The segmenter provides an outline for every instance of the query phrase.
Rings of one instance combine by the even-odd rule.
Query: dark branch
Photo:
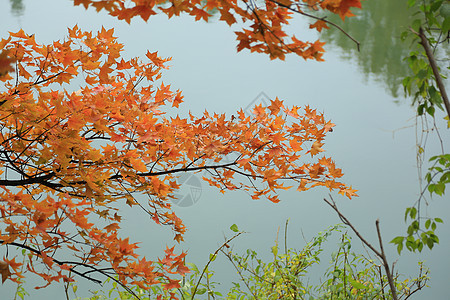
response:
[[[6,243],[2,240],[0,240],[0,244],[3,244],[15,246],[24,249],[34,253],[39,256],[42,256],[42,252],[27,245],[14,242]],[[98,284],[101,284],[101,281],[99,280],[86,275],[76,270],[75,271],[73,266],[70,269],[71,272]],[[69,262],[64,262],[54,258],[51,258],[52,260],[53,261],[59,265],[63,265],[69,263]],[[95,268],[91,266],[85,265],[85,266],[93,268]],[[77,264],[74,262],[70,262],[72,264]]]

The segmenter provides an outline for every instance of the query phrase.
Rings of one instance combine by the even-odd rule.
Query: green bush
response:
[[[191,272],[181,280],[181,287],[177,289],[166,290],[160,285],[156,285],[147,291],[135,286],[131,291],[142,300],[159,299],[227,299],[335,299],[392,299],[389,288],[387,279],[383,272],[382,266],[366,256],[352,252],[352,241],[343,225],[335,225],[318,234],[299,251],[288,247],[285,236],[284,252],[281,250],[277,239],[271,249],[272,261],[263,261],[256,251],[249,249],[243,254],[236,254],[228,244],[231,239],[224,243],[215,253],[211,254],[207,265],[201,270],[194,264],[188,264]],[[209,265],[215,260],[219,252],[226,257],[235,268],[240,280],[234,284],[225,296],[218,291],[219,283],[214,281],[214,271],[209,270]],[[340,234],[340,240],[336,250],[332,253],[328,268],[317,285],[309,284],[310,267],[319,263],[324,244],[332,234]],[[428,271],[419,263],[419,277],[411,279],[401,279],[397,273],[394,277],[399,299],[404,299],[426,286]],[[123,290],[115,282],[111,282],[110,290],[93,292],[92,297],[83,299],[95,300],[106,299],[135,299],[132,293]],[[231,229],[237,232],[237,226],[233,225]],[[76,295],[76,286],[73,284],[73,291]],[[242,233],[238,232],[232,239]],[[76,300],[83,298],[76,297]]]

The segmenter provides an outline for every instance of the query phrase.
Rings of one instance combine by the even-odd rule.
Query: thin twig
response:
[[[381,253],[376,249],[375,249],[373,245],[366,241],[362,236],[350,222],[339,210],[336,205],[334,201],[330,195],[331,201],[331,202],[324,198],[324,201],[335,210],[339,217],[345,225],[349,226],[352,230],[363,243],[369,248],[380,258],[382,257],[382,253]]]
[[[224,247],[228,245],[227,244],[245,232],[242,231],[236,234],[232,237],[224,242],[213,254],[210,258],[208,262],[203,269],[201,274],[196,285],[194,290],[192,294],[192,298],[193,300],[196,293],[201,280],[206,270],[211,262],[212,262],[213,258],[215,258],[220,250]]]
[[[379,219],[377,219],[375,223],[376,225],[377,233],[381,251],[382,256],[383,264],[388,280],[389,284],[393,297],[394,300],[398,299],[395,286],[393,280],[392,274],[391,274],[384,250],[379,225]]]
[[[376,227],[379,241],[381,250],[381,252],[379,251],[371,244],[365,239],[362,236],[350,222],[339,210],[331,195],[330,196],[331,202],[324,198],[324,201],[335,210],[339,217],[345,225],[349,226],[359,239],[381,259],[384,268],[388,279],[391,292],[393,296],[393,300],[398,300],[396,289],[394,283],[393,277],[389,268],[389,265],[387,261],[382,243],[380,230],[379,227],[379,219],[376,220]]]
[[[243,269],[242,266],[238,260],[239,268],[238,267],[233,260],[232,254],[231,251],[227,252],[221,250],[223,254],[227,257],[236,270],[241,280],[246,286],[249,291],[253,296],[255,300],[258,300],[258,298],[254,291],[253,291],[249,285],[249,284],[242,274],[241,268],[242,269]],[[248,271],[256,277],[265,282],[269,283],[271,282],[269,282],[263,278],[262,278],[257,274],[251,271],[247,270]]]

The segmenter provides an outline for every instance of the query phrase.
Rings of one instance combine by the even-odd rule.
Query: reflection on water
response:
[[[402,79],[406,76],[410,75],[408,65],[402,60],[410,51],[409,44],[401,41],[400,38],[401,33],[406,30],[411,23],[413,18],[411,12],[407,6],[406,0],[378,0],[376,1],[362,1],[362,10],[352,10],[357,16],[347,19],[344,23],[338,16],[328,16],[329,20],[339,25],[348,33],[361,43],[361,51],[358,53],[354,42],[353,42],[339,31],[335,29],[326,30],[322,31],[321,38],[324,41],[334,46],[339,46],[342,50],[342,58],[356,61],[363,73],[367,76],[373,75],[376,80],[382,83],[394,97],[398,97]]]
[[[10,0],[11,10],[12,15],[17,16],[15,17],[23,15],[25,7],[22,2],[22,0]]]

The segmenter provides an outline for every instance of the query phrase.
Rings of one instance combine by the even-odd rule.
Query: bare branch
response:
[[[359,239],[381,259],[384,268],[388,279],[391,292],[394,300],[398,300],[397,293],[394,283],[394,280],[388,264],[382,243],[380,230],[379,227],[379,219],[376,220],[376,226],[381,252],[379,251],[371,244],[364,238],[362,236],[350,222],[339,210],[336,204],[330,195],[331,202],[324,198],[324,201],[337,213],[339,217],[345,225],[349,226]]]

